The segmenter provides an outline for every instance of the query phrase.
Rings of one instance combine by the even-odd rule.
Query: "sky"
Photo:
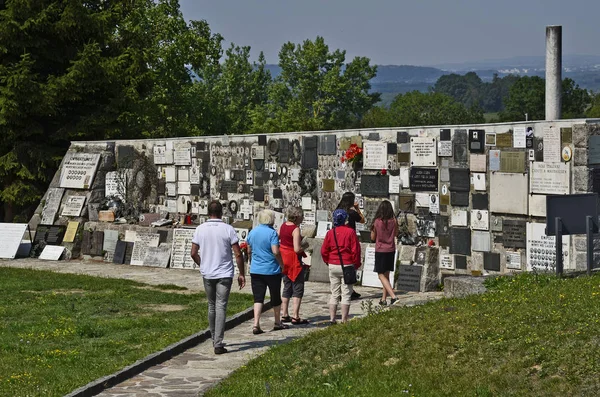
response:
[[[600,24],[597,19],[600,14],[600,0],[390,0],[180,0],[181,9],[186,20],[206,20],[213,31],[225,37],[225,47],[232,43],[252,47],[252,58],[256,59],[260,51],[264,52],[268,63],[278,63],[278,51],[285,42],[297,43],[320,36],[324,37],[330,49],[346,49],[348,61],[356,56],[367,56],[373,64],[428,65],[508,58],[516,56],[543,55],[545,50],[545,26],[550,25],[563,25],[563,54],[600,55]]]

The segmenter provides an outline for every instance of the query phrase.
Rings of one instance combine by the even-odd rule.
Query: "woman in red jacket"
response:
[[[348,213],[342,209],[338,209],[333,212],[333,224],[334,228],[328,231],[323,242],[321,253],[324,262],[328,264],[331,292],[329,304],[330,320],[332,324],[336,324],[336,319],[337,305],[341,297],[341,305],[342,323],[345,323],[348,319],[351,295],[353,291],[353,287],[344,283],[342,265],[347,266],[354,266],[357,270],[360,266],[361,252],[360,244],[356,234],[355,230],[347,225]]]

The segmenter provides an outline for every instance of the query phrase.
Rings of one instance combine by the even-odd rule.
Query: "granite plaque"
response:
[[[504,219],[502,223],[503,240],[503,244],[505,248],[526,248],[526,242],[525,238],[526,234],[526,221]]]
[[[450,197],[451,201],[451,205],[454,206],[465,206],[465,207],[469,205],[469,192],[461,191],[455,191],[451,193]]]
[[[424,168],[410,167],[410,173],[409,180],[410,190],[415,191],[438,191],[438,168]]]
[[[454,255],[454,261],[455,269],[466,270],[467,268],[467,260],[466,256],[456,255]]]
[[[427,137],[413,137],[409,140],[411,141],[410,150],[411,165],[417,167],[429,167],[427,166],[435,167],[437,164],[436,139]]]
[[[491,249],[491,237],[490,232],[480,231],[473,231],[471,235],[471,248],[473,251],[484,252],[489,252]]]
[[[390,155],[397,155],[398,151],[398,145],[395,143],[388,143],[387,146],[387,154]]]
[[[471,198],[472,204],[472,208],[475,210],[488,210],[489,202],[489,197],[487,193],[483,194],[484,193],[480,194],[472,194]]]
[[[408,143],[409,141],[409,133],[406,131],[397,131],[397,143],[401,144],[404,143]]]
[[[56,215],[61,203],[64,189],[60,188],[49,188],[48,191],[43,208],[42,213],[42,219],[40,223],[43,225],[53,225]]]
[[[68,152],[63,161],[61,170],[60,183],[60,188],[85,189],[89,189],[92,185],[100,159],[100,153]]]
[[[47,233],[45,237],[46,244],[56,245],[60,245],[63,241],[64,236],[66,232],[66,226],[62,225],[56,226],[51,226],[47,229]]]
[[[336,145],[336,136],[332,134],[330,135],[324,135],[320,137],[319,142],[319,155],[335,155],[337,150]]]
[[[133,166],[135,153],[134,147],[130,145],[118,145],[117,148],[117,160],[120,168],[130,168]]]
[[[530,192],[540,194],[554,194],[558,195],[565,194],[569,194],[570,190],[570,168],[568,163],[556,163],[534,162],[532,164],[530,180]]]
[[[288,163],[290,159],[290,144],[289,139],[283,138],[278,140],[278,152],[277,157],[279,162],[282,163]],[[335,136],[334,138],[334,148],[335,146]]]
[[[317,150],[318,146],[318,138],[316,135],[311,137],[304,137],[303,139],[304,149],[302,157],[302,167],[306,169],[316,169],[318,166],[318,154]]]
[[[361,180],[361,193],[363,196],[380,197],[388,197],[389,193],[389,179],[387,175],[362,175]]]
[[[485,149],[484,141],[485,137],[485,130],[473,129],[475,130],[469,130],[469,151],[472,153],[484,153]]]
[[[258,135],[258,144],[261,146],[266,146],[267,142],[267,136],[265,135]]]
[[[118,264],[124,264],[125,258],[125,253],[127,245],[127,242],[120,240],[118,240],[115,245],[115,248],[113,258],[113,263]]]
[[[88,231],[89,230],[84,230],[82,234],[81,254],[85,255],[90,255],[91,253],[92,239],[92,232]],[[36,238],[39,231],[40,230],[36,231]]]
[[[28,226],[27,224],[13,223],[0,223],[0,258],[11,259],[15,258],[20,245]],[[38,230],[42,227],[38,226]]]
[[[170,247],[162,246],[157,247],[148,247],[143,263],[144,266],[167,268],[169,263],[171,251]]]
[[[470,185],[469,170],[462,168],[449,168],[450,178],[450,191],[453,192],[459,191],[466,192],[470,191]]]
[[[502,232],[503,230],[503,218],[498,216],[491,216],[490,225],[491,230],[497,232]]]
[[[524,173],[526,168],[525,169],[526,159],[526,152],[523,151],[519,152],[515,152],[503,151],[500,158],[500,171],[510,173]]]
[[[467,134],[467,130],[465,129],[456,129],[454,130],[454,134],[453,141],[456,143],[460,143],[465,144],[465,148],[467,145],[468,138]]]
[[[124,264],[131,264],[131,260],[133,252],[134,244],[133,242],[126,242],[125,252],[124,259]]]
[[[466,163],[468,160],[468,154],[467,145],[464,143],[460,143],[454,142],[453,147],[453,158],[455,163]]]
[[[471,232],[469,228],[450,227],[450,245],[449,250],[450,254],[471,255]]]
[[[500,270],[500,254],[498,253],[484,252],[484,257],[483,255],[484,263],[484,269],[490,271],[494,271],[499,272]]]
[[[398,265],[398,279],[396,285],[396,289],[401,291],[405,291],[420,292],[421,288],[421,281],[423,269],[423,266],[407,265]]]
[[[451,141],[451,129],[440,129],[440,141]]]
[[[179,229],[174,229],[173,237],[172,250],[171,268],[192,269],[197,267],[190,256],[192,240],[195,229],[177,228]]]
[[[93,256],[103,256],[103,252],[104,232],[102,231],[94,231],[91,236],[91,246],[90,255]]]

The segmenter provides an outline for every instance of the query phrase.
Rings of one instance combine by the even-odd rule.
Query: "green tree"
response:
[[[357,57],[345,65],[345,51],[337,50],[330,52],[322,37],[317,37],[315,41],[307,40],[298,46],[289,42],[284,44],[279,54],[279,63],[281,73],[269,88],[268,103],[255,109],[252,113],[253,126],[251,132],[295,131],[346,128],[358,125],[363,116],[379,99],[379,94],[369,93],[371,87],[369,82],[376,74],[376,66],[371,66],[368,58]]]
[[[422,93],[418,91],[414,91],[405,94],[401,94],[396,97],[388,109],[378,107],[368,112],[363,121],[363,126],[368,128],[377,127],[416,126],[435,125],[458,124],[469,124],[484,123],[484,118],[481,109],[474,107],[470,109],[446,95],[434,92],[430,93]]]
[[[577,85],[573,79],[567,78],[562,81],[562,118],[565,119],[585,117],[586,111],[591,102],[591,97],[587,90],[580,88],[578,84]]]
[[[592,93],[590,97],[590,106],[587,110],[586,113],[586,117],[591,118],[600,118],[600,93]]]

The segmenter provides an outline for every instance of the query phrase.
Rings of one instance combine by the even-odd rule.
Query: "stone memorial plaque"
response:
[[[334,155],[337,153],[336,140],[336,136],[332,134],[330,135],[324,135],[320,137],[319,142],[319,155]]]
[[[503,218],[498,216],[491,216],[490,225],[491,230],[497,232],[502,232],[503,230]]]
[[[14,259],[16,256],[20,245],[28,226],[27,224],[15,223],[0,223],[0,258],[9,259]],[[38,226],[38,230],[36,232],[36,237],[38,231],[42,226]]]
[[[158,213],[144,213],[139,216],[139,225],[147,227],[151,226],[152,223],[157,221],[161,219],[162,218],[160,214]]]
[[[368,169],[375,170],[381,170],[387,168],[387,144],[384,142],[374,142],[368,141],[363,143],[363,167],[366,171]]]
[[[365,175],[363,174],[361,178],[361,193],[363,196],[378,197],[388,197],[389,193],[389,179],[387,175]]]
[[[88,231],[89,230],[84,230],[82,234],[81,254],[85,255],[90,255],[91,253],[92,239],[92,232]],[[36,233],[36,238],[37,236],[37,231]]]
[[[553,126],[543,127],[543,140],[544,144],[543,161],[547,163],[556,163],[561,161],[561,152],[562,148],[560,138],[560,129]],[[592,157],[594,151],[592,148],[592,137],[590,137],[590,144],[589,149],[588,162]]]
[[[415,195],[413,194],[400,194],[399,197],[399,210],[402,211],[409,213],[413,213],[414,212],[415,200]]]
[[[564,127],[562,128],[560,128],[561,136],[561,140],[563,145],[565,144],[572,143],[572,128]]]
[[[266,146],[267,142],[267,136],[265,135],[259,135],[258,138],[258,144],[261,146]]]
[[[471,221],[471,230],[481,230],[485,231],[489,230],[489,212],[486,210],[472,210],[470,219]]]
[[[450,191],[452,192],[459,191],[466,192],[470,191],[470,187],[469,170],[462,168],[449,168],[450,184]]]
[[[450,234],[449,217],[447,216],[441,215],[437,215],[436,218],[436,229],[438,233],[439,236],[449,236]]]
[[[519,252],[506,252],[506,267],[509,269],[521,270],[522,269],[521,262],[522,264],[521,257],[521,253]]]
[[[496,133],[487,133],[486,131],[485,138],[485,145],[488,146],[495,146],[496,144]]]
[[[487,168],[487,159],[485,154],[470,154],[470,170],[473,172],[486,172]]]
[[[124,260],[124,264],[131,264],[131,260],[133,252],[134,244],[133,242],[126,242]]]
[[[427,137],[412,137],[410,140],[410,152],[411,166],[418,167],[435,167],[437,164],[436,139]]]
[[[375,261],[375,246],[370,246],[365,249],[364,263],[363,267],[361,280],[363,286],[377,287],[381,287],[381,283],[376,272],[374,271]],[[397,257],[397,251],[393,262],[396,263]],[[395,272],[390,272],[390,278],[392,281],[392,274]]]
[[[123,168],[131,168],[134,162],[135,150],[133,146],[129,145],[118,145],[117,148],[117,158],[119,166]]]
[[[165,180],[168,184],[169,183],[177,182],[177,172],[175,167],[165,167],[163,168],[165,175]]]
[[[528,176],[525,174],[495,172],[490,175],[490,210],[495,213],[501,213],[527,215],[528,209]]]
[[[468,155],[467,144],[465,143],[460,143],[454,142],[453,145],[453,158],[455,163],[460,163],[458,164],[466,163],[468,160]]]
[[[289,139],[283,138],[278,140],[278,152],[277,156],[280,163],[288,163],[290,159],[290,143]],[[333,142],[334,150],[335,148],[335,136],[333,136]],[[335,150],[334,151],[333,155],[334,153],[335,155]]]
[[[60,259],[63,253],[64,253],[65,247],[61,246],[51,245],[46,245],[43,250],[39,257],[39,259],[46,260],[52,260],[56,261]]]
[[[175,150],[174,153],[174,161],[175,165],[182,166],[190,166],[191,164],[191,152],[190,148],[185,148],[187,149]]]
[[[177,183],[175,182],[171,183],[166,183],[166,195],[169,197],[176,197],[177,195]]]
[[[497,133],[496,136],[496,146],[499,147],[509,148],[513,147],[513,134],[510,132],[506,132],[504,133]]]
[[[530,192],[540,194],[553,194],[557,195],[564,194],[569,194],[570,190],[570,166],[566,163],[556,163],[534,162],[532,164],[530,180]]]
[[[535,270],[548,271],[554,271],[556,264],[556,249],[555,236],[546,236],[545,231],[546,227],[545,223],[527,223],[527,245],[526,249],[527,261],[527,271]],[[570,240],[570,236],[563,236],[563,261],[564,269],[571,269]]]
[[[56,226],[51,226],[47,229],[47,233],[45,237],[46,243],[53,245],[60,245],[63,241],[64,236],[66,232],[66,226],[62,225],[58,225]]]
[[[501,151],[499,150],[490,150],[489,153],[489,171],[499,171],[500,169],[500,163]]]
[[[53,225],[56,215],[61,203],[64,189],[60,188],[49,188],[48,191],[43,208],[42,213],[42,219],[40,223],[43,225]]]
[[[438,143],[438,156],[443,157],[452,157],[453,155],[453,145],[452,141],[446,141],[440,140]]]
[[[157,185],[157,194],[160,195],[165,195],[166,193],[166,181],[163,179],[159,179]]]
[[[263,146],[253,146],[251,149],[251,158],[254,160],[264,160],[265,158],[265,147]]]
[[[389,193],[392,194],[399,194],[401,189],[401,179],[399,175],[397,176],[390,175],[389,178]]]
[[[112,255],[114,255],[116,248],[117,243],[119,236],[119,232],[116,230],[106,230],[104,231],[103,250],[106,252]]]
[[[397,155],[398,151],[398,145],[395,143],[387,143],[387,154],[390,155]]]
[[[180,182],[189,182],[190,178],[190,173],[189,169],[185,168],[178,168],[177,171],[177,181]]]
[[[454,206],[462,206],[467,207],[469,204],[469,192],[459,191],[458,191],[451,192],[450,198],[451,200],[451,205]]]
[[[159,235],[154,233],[143,233],[137,232],[132,253],[131,262],[132,265],[143,265],[145,257],[146,256],[148,247],[159,247]]]
[[[503,244],[505,248],[526,248],[526,221],[516,220],[504,219],[502,223],[503,240]]]
[[[467,226],[468,224],[468,211],[457,208],[452,208],[451,213],[451,222],[452,226]]]
[[[83,208],[84,204],[85,204],[86,196],[68,196],[62,211],[61,216],[79,217]]]
[[[451,133],[451,129],[440,129],[440,141],[450,141],[452,140]]]
[[[466,256],[456,255],[453,256],[454,260],[454,265],[455,269],[466,270],[467,268],[467,260]]]
[[[471,255],[471,232],[469,228],[450,227],[450,245],[449,250],[450,254]]]
[[[191,186],[190,182],[177,182],[177,190],[176,190],[178,195],[187,195],[191,194]],[[236,193],[237,191],[237,183],[234,181],[229,181],[234,183],[236,187]]]
[[[158,146],[158,145],[153,147],[154,163],[155,165],[159,165],[170,164],[167,160],[167,151],[166,146]]]
[[[113,263],[118,264],[124,264],[125,260],[125,254],[127,245],[127,241],[118,240],[115,245],[115,248],[113,258]]]
[[[475,130],[469,130],[469,151],[472,153],[484,153],[485,149],[484,141],[485,137],[485,130],[473,129]]]
[[[518,148],[526,148],[526,128],[524,127],[516,127],[514,128],[513,139],[513,147]]]
[[[421,292],[421,281],[423,269],[423,266],[413,265],[398,265],[398,277],[396,285],[396,289],[401,291],[414,292]]]
[[[146,254],[143,261],[143,265],[146,266],[165,268],[168,267],[171,254],[171,249],[166,246],[160,246],[156,247],[148,247],[146,250]]]
[[[440,180],[443,182],[449,182],[450,180],[450,175],[449,168],[445,167],[444,167],[440,169]]]
[[[397,136],[396,136],[398,145],[399,144],[404,143],[408,143],[409,141],[409,133],[406,131],[397,131]]]
[[[197,266],[193,261],[190,255],[192,240],[195,229],[177,228],[179,229],[174,229],[172,247],[171,268],[190,269],[196,268]]]
[[[122,200],[124,200],[126,195],[127,177],[127,172],[112,171],[106,173],[105,180],[105,196],[108,197],[112,196],[120,198]]]
[[[484,252],[489,252],[491,249],[491,237],[490,232],[478,231],[473,231],[471,235],[472,240],[471,243],[471,248],[473,251]]]
[[[323,179],[322,182],[322,191],[327,192],[334,192],[335,190],[335,180],[333,179]]]
[[[535,137],[534,135],[533,139],[534,159],[534,161],[544,161],[544,143],[542,138],[540,137]],[[588,154],[589,156],[589,152],[588,150]]]
[[[410,190],[415,191],[438,191],[439,180],[438,179],[438,168],[423,168],[411,167],[410,170],[409,180]]]
[[[85,189],[89,189],[92,185],[100,159],[101,154],[97,153],[68,152],[64,158],[61,170],[60,183],[60,188]]]
[[[306,169],[316,169],[318,166],[318,150],[317,152],[318,144],[318,136],[314,136],[310,137],[303,137],[304,150],[302,156],[302,167]]]
[[[499,272],[500,270],[500,254],[498,253],[484,252],[484,257],[483,255],[484,263],[484,269],[488,271],[494,271]]]
[[[91,236],[91,246],[90,255],[93,256],[103,256],[103,252],[104,232],[102,231],[94,231]]]
[[[76,237],[79,226],[79,222],[75,222],[69,221],[67,227],[63,240],[63,242],[68,243],[73,243]]]
[[[442,250],[440,254],[440,262],[439,267],[442,269],[454,270],[454,265],[452,260],[452,256],[448,254],[448,250]]]
[[[472,204],[472,208],[475,210],[488,210],[489,202],[489,197],[487,193],[483,193],[479,194],[472,194],[471,198]]]
[[[455,129],[454,132],[453,141],[456,143],[461,143],[466,145],[464,146],[467,146],[468,138],[468,131],[465,129]]]
[[[504,151],[501,153],[500,164],[500,171],[508,173],[524,173],[526,168],[525,169],[526,161],[526,152],[523,151],[519,152],[514,152]]]

